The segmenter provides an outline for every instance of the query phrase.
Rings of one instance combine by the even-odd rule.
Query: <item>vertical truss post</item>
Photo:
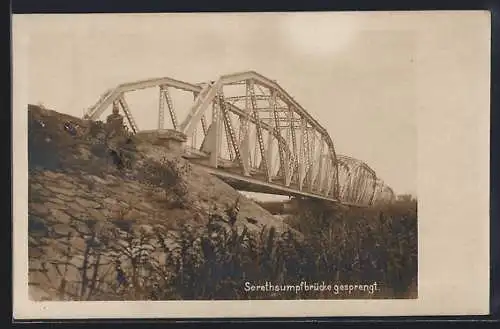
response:
[[[131,129],[132,130],[134,134],[138,132],[138,128],[136,123],[131,113],[128,105],[125,99],[124,94],[121,94],[118,101],[121,106],[130,125]]]
[[[274,128],[277,135],[281,136],[280,121],[279,114],[277,108],[277,91],[272,89],[270,100],[270,106],[273,112],[274,118]],[[288,177],[289,167],[285,165],[286,161],[285,151],[284,146],[282,142],[278,141],[279,163],[280,167],[278,171],[279,174],[283,175],[283,183],[287,184],[286,183],[286,177]]]
[[[258,160],[259,148],[259,142],[258,137],[257,130],[255,127],[255,139],[253,142],[254,149],[253,158],[253,167],[261,169],[262,168],[259,168]]]
[[[244,116],[240,117],[239,141],[240,145],[244,143],[248,143],[248,131],[249,121],[248,117],[251,113],[250,92],[251,85],[249,80],[246,80],[245,83],[246,88],[245,105],[245,112],[246,116]]]
[[[364,198],[366,205],[370,205],[371,197],[371,187],[372,175],[370,174],[369,178],[368,176],[365,182],[365,186],[364,191],[365,189]]]
[[[338,163],[337,157],[336,155],[333,146],[332,148],[332,156],[334,159],[335,168],[334,175],[334,183],[335,187],[333,195],[334,198],[338,199],[339,187],[339,182]]]
[[[233,148],[231,143],[231,139],[229,131],[229,129],[227,121],[224,120],[224,126],[226,142],[228,150],[229,156],[230,161],[231,161],[235,160],[235,156],[233,154]]]
[[[360,204],[364,204],[365,200],[366,188],[366,173],[363,173],[363,175],[361,177],[359,185],[359,197],[358,201]]]
[[[246,171],[245,164],[242,160],[240,149],[238,145],[237,137],[235,134],[229,112],[226,107],[226,105],[223,92],[222,87],[218,95],[218,100],[219,106],[221,110],[225,124],[226,132],[226,137],[228,140],[228,147],[230,151],[230,155],[232,158],[232,151],[233,149],[237,160],[243,169],[244,173]]]
[[[317,191],[317,181],[320,176],[319,174],[321,171],[322,160],[323,156],[322,156],[324,145],[323,139],[320,139],[319,149],[316,153],[315,160],[313,164],[312,177],[311,181],[310,190],[312,192]]]
[[[291,135],[293,152],[293,156],[290,166],[289,181],[287,186],[289,186],[292,182],[297,184],[298,187],[299,183],[299,157],[297,147],[297,141],[295,129],[295,118],[294,111],[291,105],[288,105],[288,111],[289,127]],[[297,177],[297,181],[293,181],[293,177]]]
[[[178,124],[176,115],[172,100],[167,86],[163,86],[163,91],[171,119],[173,127],[174,130],[178,130]]]
[[[373,183],[375,175],[372,175],[367,183],[367,203],[370,207],[372,200],[374,188],[373,190]]]
[[[353,180],[352,176],[353,176],[352,170],[350,167],[347,175],[346,180],[343,197],[344,195],[344,200],[349,201],[350,201],[351,196],[352,192],[351,193],[352,187],[352,180]]]
[[[312,188],[314,181],[314,174],[315,166],[316,162],[314,161],[315,149],[315,140],[316,134],[313,127],[311,127],[311,131],[307,133],[307,137],[308,161],[308,171],[306,176],[307,178],[307,189],[312,192]]]
[[[197,130],[196,126],[193,130],[191,138],[191,142],[192,146],[191,147],[195,149],[196,149],[197,141]]]
[[[268,131],[267,134],[267,152],[266,156],[269,175],[269,177],[268,181],[271,182],[273,177],[272,178],[273,162],[273,137],[270,131]]]
[[[369,195],[370,190],[368,189],[370,188],[369,185],[371,181],[372,175],[371,177],[371,173],[369,173],[365,178],[363,186],[363,202],[365,205],[369,205],[370,200]]]
[[[289,186],[290,185],[292,172],[293,171],[292,164],[294,160],[291,148],[292,142],[291,132],[291,128],[287,125],[285,128],[286,134],[285,140],[286,142],[284,146],[285,147],[287,152],[287,156],[284,162],[283,173],[284,171],[284,182],[285,186]],[[288,116],[289,117],[290,114],[287,110],[285,113],[285,120],[289,120]]]
[[[321,192],[322,190],[322,195],[327,196],[328,192],[329,184],[330,180],[329,177],[331,174],[330,170],[331,168],[331,161],[330,157],[327,157],[325,160],[325,178],[323,182],[322,183]]]
[[[270,175],[268,163],[266,156],[265,148],[264,144],[262,131],[261,127],[261,123],[258,112],[254,88],[254,84],[253,80],[250,80],[250,85],[251,103],[253,114],[255,121],[258,143],[260,151],[261,158],[261,162],[263,169],[265,173],[266,181],[270,182]]]
[[[351,202],[355,204],[359,195],[359,191],[360,173],[360,168],[359,165],[356,169],[353,179]]]
[[[363,203],[364,195],[365,191],[364,189],[365,185],[365,181],[367,173],[365,172],[364,171],[360,178],[359,187],[359,197],[358,201],[359,203]]]
[[[355,170],[351,178],[350,192],[349,201],[353,203],[355,202],[356,192],[356,185],[358,177],[357,176],[357,170]]]
[[[328,159],[328,175],[326,181],[327,179],[327,185],[325,193],[325,196],[330,196],[334,183],[333,184],[333,179],[335,167],[335,163],[334,163],[332,158],[330,156]]]
[[[201,118],[202,129],[205,136],[207,135],[207,126],[206,117],[204,114]]]
[[[326,157],[321,152],[319,166],[318,171],[318,175],[317,175],[319,178],[317,184],[317,189],[318,193],[322,194],[323,193],[323,189],[325,177],[325,161]]]
[[[338,198],[338,163],[336,162],[336,158],[334,155],[333,145],[331,148],[330,146],[330,153],[331,151],[330,157],[332,165],[331,170],[331,175],[328,180],[329,180],[329,187],[326,195],[334,198]]]
[[[355,169],[351,177],[351,182],[349,192],[349,202],[354,203],[355,195],[356,193],[355,188],[357,179],[357,175],[356,171],[358,171]]]
[[[342,187],[342,198],[346,200],[348,200],[350,194],[351,182],[351,175],[352,175],[350,170],[347,170],[345,181]]]
[[[307,144],[307,123],[305,119],[301,117],[301,137],[299,153],[299,190],[303,191],[303,186],[306,172],[305,172],[307,164],[307,158],[306,153],[308,152],[307,149],[306,142]]]
[[[224,100],[223,96],[218,95],[216,98],[216,101],[219,106],[221,113],[223,121],[223,129],[225,133],[225,137],[230,160],[232,161],[234,160],[233,149],[231,142],[232,139],[230,135],[230,129],[229,125],[230,123],[227,112],[226,112],[224,104]]]
[[[307,170],[308,172],[310,165],[310,155],[311,147],[309,135],[309,129],[307,121],[303,120],[305,121],[304,130],[305,137],[304,142],[303,155],[305,159],[305,170]],[[303,176],[305,176],[304,179],[306,176],[306,174]]]
[[[206,115],[204,113],[201,117],[201,120],[202,128],[204,136],[207,136],[208,131],[208,127],[206,119]],[[193,101],[197,101],[196,100],[199,94],[199,92],[193,92]]]
[[[220,112],[218,106],[217,107],[214,101],[212,104],[212,121],[211,125],[214,133],[214,137],[212,143],[210,157],[210,165],[214,168],[218,168],[218,161],[220,150],[220,142],[221,138],[220,130],[221,126],[220,121]]]
[[[245,104],[244,115],[239,117],[240,122],[239,127],[239,131],[238,142],[240,147],[243,164],[244,176],[250,176],[250,168],[252,165],[252,159],[250,146],[249,129],[249,116],[251,115],[250,92],[250,88],[251,88],[249,80],[245,80],[245,87],[246,91],[245,98]]]
[[[159,91],[159,103],[158,122],[158,130],[163,130],[164,128],[164,97],[163,90],[162,86],[160,86]]]
[[[373,180],[373,185],[372,187],[373,191],[371,195],[371,197],[369,203],[371,205],[373,205],[375,200],[377,187],[377,177],[375,176]]]
[[[224,125],[224,120],[222,112],[221,106],[222,105],[217,102],[217,98],[216,97],[213,101],[218,110],[218,123],[219,121],[217,133],[218,137],[217,155],[219,159],[222,158],[222,145],[223,141]]]
[[[367,175],[366,171],[362,171],[362,173],[360,177],[359,186],[358,191],[359,189],[359,196],[358,201],[359,203],[363,203],[364,193],[364,188],[366,176]]]

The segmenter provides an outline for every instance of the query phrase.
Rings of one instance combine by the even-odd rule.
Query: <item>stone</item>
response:
[[[58,199],[65,202],[65,203],[74,202],[75,198],[76,197],[73,197],[67,196],[63,194],[59,194],[57,197],[57,199]]]
[[[132,209],[132,210],[125,213],[123,219],[126,220],[135,220],[141,218],[141,213],[134,209]]]
[[[88,215],[89,213],[90,218],[101,221],[103,221],[107,220],[106,216],[103,215],[102,212],[95,209],[90,208],[88,209],[87,210]]]
[[[130,206],[127,202],[123,201],[119,201],[118,204],[120,206],[126,209],[130,208]]]
[[[37,194],[40,196],[47,197],[49,197],[53,194],[50,191],[44,188],[43,189],[37,190],[36,193]]]
[[[66,202],[57,196],[52,198],[51,197],[51,201],[54,203],[65,206],[67,202]]]
[[[77,251],[82,252],[85,250],[86,246],[86,240],[83,238],[79,236],[74,236],[76,237],[72,239],[72,247]]]
[[[49,185],[47,188],[48,189],[53,192],[57,194],[63,194],[67,196],[75,196],[76,187],[72,186],[72,188],[71,189],[59,187]]]
[[[29,299],[32,301],[38,301],[51,300],[52,298],[49,292],[43,290],[41,287],[30,284],[28,288],[29,290]]]
[[[151,211],[157,210],[148,202],[143,201],[135,205],[135,207],[140,210]]]
[[[117,200],[112,198],[107,197],[102,200],[103,203],[110,206],[117,206],[119,205]]]
[[[81,206],[78,203],[74,202],[70,202],[72,203],[68,203],[68,210],[74,213],[84,213],[86,210]]]
[[[108,174],[106,174],[105,177],[105,179],[108,184],[114,182],[116,182],[118,180],[115,176]]]
[[[151,218],[151,219],[155,218],[156,215],[154,213],[150,212],[138,211],[139,217],[140,218]]]
[[[62,179],[58,180],[57,185],[58,183],[58,187],[64,188],[75,191],[76,189],[74,184],[67,181],[68,178],[66,176],[65,179]]]
[[[154,232],[154,229],[152,225],[142,224],[139,226],[139,230],[140,229],[144,230],[144,232],[150,234]]]
[[[67,210],[68,208],[67,204],[62,202],[54,202],[53,203],[54,199],[49,200],[51,201],[45,201],[45,206],[49,209]]]
[[[176,130],[171,129],[167,129],[162,131],[158,134],[158,138],[161,139],[174,140],[178,142],[186,142],[187,140],[187,136],[183,133]]]
[[[95,182],[106,185],[108,183],[103,179],[97,176],[93,175],[88,175],[87,177]]]
[[[69,224],[71,220],[71,216],[70,216],[64,211],[59,209],[55,209],[53,208],[51,209],[50,210],[50,214],[56,221],[60,223],[64,223]]]
[[[71,232],[73,233],[75,230],[68,225],[66,224],[57,224],[53,226],[53,230],[57,233],[62,235],[66,235]]]
[[[179,152],[183,151],[184,147],[184,145],[183,143],[176,140],[170,139],[172,140],[167,140],[165,144],[168,149],[175,152]]]
[[[46,170],[46,171],[43,172],[45,176],[46,176],[51,179],[55,180],[59,179],[62,175],[62,174]]]
[[[101,215],[105,218],[107,219],[111,219],[114,218],[115,214],[115,212],[111,210],[113,209],[104,208],[99,210],[98,210]]]
[[[30,248],[29,251],[29,257],[35,259],[36,259],[42,256],[43,254],[43,253],[42,249],[38,248]]]
[[[29,203],[29,211],[35,215],[41,216],[49,214],[49,210],[47,208],[44,204],[34,203]]]
[[[73,222],[71,225],[76,233],[76,235],[77,237],[82,235],[86,236],[91,234],[91,231],[87,224],[83,221],[81,220],[80,220]]]
[[[143,189],[139,184],[135,183],[127,183],[126,186],[127,187],[131,189],[131,190],[140,191]]]
[[[101,209],[103,206],[101,200],[103,200],[106,196],[102,191],[100,188],[90,193],[85,193],[79,196],[81,196],[81,197],[92,201],[93,200],[97,200],[100,205],[97,209]]]
[[[43,186],[39,183],[30,183],[29,188],[35,190],[39,190],[43,189]]]
[[[79,197],[77,197],[76,200],[77,204],[78,203],[85,208],[94,208],[96,209],[102,207],[100,206],[102,205],[97,202],[86,199]]]

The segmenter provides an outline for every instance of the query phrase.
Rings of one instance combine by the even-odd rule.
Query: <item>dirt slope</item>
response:
[[[29,139],[29,194],[30,280],[32,299],[63,298],[70,282],[62,282],[62,277],[77,282],[83,280],[81,270],[88,238],[95,231],[114,221],[132,221],[134,226],[150,231],[167,230],[173,234],[188,225],[195,228],[206,224],[210,213],[218,213],[223,220],[228,218],[224,211],[239,199],[239,210],[235,226],[257,232],[265,226],[274,226],[279,230],[286,228],[285,224],[251,200],[245,197],[225,183],[199,168],[192,167],[176,153],[137,138],[131,138],[119,145],[124,154],[134,159],[124,165],[116,155],[117,141],[107,140],[101,125],[30,105],[28,109]],[[168,202],[170,190],[161,184],[154,184],[160,177],[147,171],[168,161],[183,170],[187,168],[182,177],[184,189],[181,200],[176,206]],[[63,257],[70,259],[63,266]],[[121,230],[120,224],[115,225]]]

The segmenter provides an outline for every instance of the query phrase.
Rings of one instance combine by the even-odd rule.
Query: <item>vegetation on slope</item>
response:
[[[345,208],[311,200],[297,200],[300,209],[288,220],[288,229],[278,231],[274,226],[264,227],[257,232],[246,226],[236,225],[241,219],[241,201],[236,197],[224,211],[210,211],[203,221],[182,221],[174,228],[160,224],[162,220],[146,225],[124,211],[113,216],[80,219],[68,216],[64,224],[67,230],[63,232],[48,220],[52,213],[43,216],[30,214],[29,226],[30,266],[35,273],[33,283],[41,285],[43,275],[56,286],[49,293],[51,299],[92,300],[251,299],[342,298],[401,298],[416,297],[417,267],[417,201],[405,198],[394,203],[365,209]],[[112,143],[101,133],[100,124],[91,123],[85,134],[59,137],[69,142],[50,151],[56,156],[47,157],[46,135],[30,139],[30,163],[35,163],[36,170],[58,170],[69,164],[80,166],[88,173],[90,158],[96,173],[106,179],[104,168],[125,173],[161,191],[165,211],[161,211],[161,216],[169,217],[169,213],[190,206],[186,177],[190,175],[190,167],[167,158],[160,162],[146,160],[134,151],[135,144],[133,137],[128,136]],[[377,292],[324,290],[246,291],[247,282],[253,285],[294,286],[303,282],[336,285],[377,285]],[[86,143],[92,146],[88,155],[81,146]],[[48,130],[53,134],[47,138],[58,138],[56,128]],[[133,162],[143,162],[139,170],[132,166]],[[47,249],[55,255],[48,257]],[[84,153],[87,160],[81,161]],[[51,124],[46,119],[44,125]]]

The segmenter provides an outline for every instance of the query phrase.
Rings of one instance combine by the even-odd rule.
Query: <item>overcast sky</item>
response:
[[[92,105],[104,91],[120,83],[154,77],[167,76],[190,82],[214,80],[220,75],[238,71],[254,70],[278,82],[286,90],[329,131],[338,153],[349,155],[363,160],[398,193],[416,193],[417,169],[417,102],[416,83],[432,83],[432,77],[447,60],[474,60],[474,53],[464,48],[465,53],[450,52],[431,64],[421,65],[422,53],[429,54],[432,49],[439,51],[457,45],[457,40],[448,36],[463,33],[463,38],[471,40],[476,36],[456,19],[452,22],[445,19],[418,20],[419,14],[363,13],[243,14],[89,15],[38,15],[13,17],[13,36],[25,53],[23,63],[27,76],[26,91],[29,103],[41,103],[60,112],[81,116],[84,109]],[[140,126],[156,126],[157,116],[153,109],[150,114],[145,111],[139,116]]]

